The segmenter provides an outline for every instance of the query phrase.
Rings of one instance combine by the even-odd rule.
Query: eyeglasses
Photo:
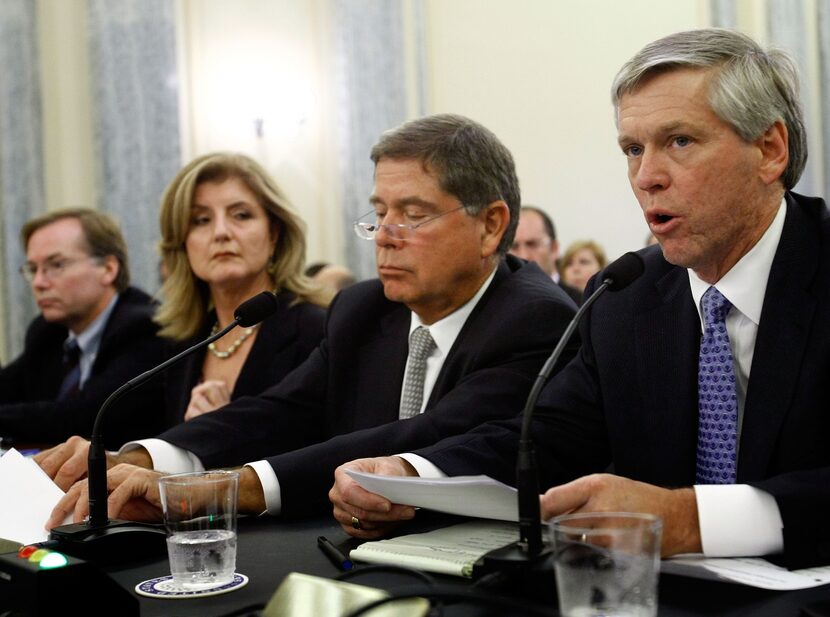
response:
[[[363,239],[370,240],[374,239],[381,228],[384,228],[389,235],[395,239],[404,240],[411,238],[417,229],[437,219],[467,207],[463,205],[456,208],[429,218],[416,224],[383,224],[378,222],[378,215],[374,210],[369,212],[353,223],[354,230],[357,236]],[[375,222],[364,222],[361,220],[371,216],[375,217]]]
[[[58,279],[65,273],[66,269],[77,263],[88,260],[98,260],[99,258],[92,256],[75,258],[57,258],[48,260],[39,266],[36,263],[28,262],[22,265],[19,270],[24,279],[31,284],[40,270],[45,278],[51,281]]]

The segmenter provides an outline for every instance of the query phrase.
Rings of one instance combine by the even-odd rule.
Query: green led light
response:
[[[67,557],[60,553],[56,552],[52,552],[40,559],[40,569],[53,569],[62,567],[67,565],[68,561]]]

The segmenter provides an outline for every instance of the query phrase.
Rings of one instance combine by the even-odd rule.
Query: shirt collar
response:
[[[93,321],[86,329],[77,336],[70,331],[65,344],[70,342],[76,340],[82,354],[95,353],[99,347],[105,326],[114,308],[119,296],[117,293],[111,300],[105,308]]]
[[[445,356],[450,350],[467,319],[492,282],[496,272],[497,266],[470,300],[452,313],[428,326],[429,331],[440,353]],[[409,335],[418,327],[424,325],[416,313],[412,312]]]
[[[766,231],[752,249],[747,253],[714,285],[723,296],[727,298],[734,307],[753,322],[757,326],[759,325],[769,274],[783,230],[786,214],[786,200],[782,199],[778,212]],[[702,324],[701,297],[711,285],[699,278],[693,270],[688,269],[691,290]]]

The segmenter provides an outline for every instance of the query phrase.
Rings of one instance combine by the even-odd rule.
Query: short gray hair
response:
[[[647,45],[622,67],[612,84],[612,100],[617,110],[622,96],[633,91],[645,80],[652,76],[681,68],[717,68],[709,94],[709,102],[716,115],[731,126],[741,138],[749,142],[758,138],[780,118],[788,129],[789,162],[781,178],[784,188],[790,189],[796,184],[805,166],[807,158],[807,142],[799,93],[798,71],[793,61],[785,51],[775,49],[765,50],[749,37],[736,31],[713,28],[675,33]]]
[[[410,121],[382,134],[371,152],[371,160],[376,164],[384,158],[420,161],[426,170],[435,171],[440,187],[460,200],[469,215],[476,216],[486,205],[499,200],[506,201],[510,214],[510,221],[498,247],[498,254],[505,255],[511,247],[518,223],[521,202],[519,186],[512,154],[491,131],[466,117],[450,114],[438,114]]]

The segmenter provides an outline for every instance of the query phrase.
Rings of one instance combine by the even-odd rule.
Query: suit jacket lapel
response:
[[[659,439],[642,439],[632,434],[632,439],[649,445],[641,453],[641,463],[649,467],[648,474],[656,473],[654,466],[672,470],[672,476],[679,473],[690,482],[694,481],[697,426],[697,360],[700,337],[700,321],[690,290],[687,271],[681,268],[671,268],[668,273],[656,282],[654,297],[639,304],[643,307],[634,317],[633,349],[644,410],[655,410],[645,418],[639,428],[661,436]]]
[[[425,409],[426,412],[451,389],[457,385],[465,354],[462,350],[468,350],[472,347],[464,341],[468,339],[474,341],[484,336],[492,336],[492,324],[481,324],[478,317],[484,309],[489,299],[504,279],[510,275],[510,268],[502,259],[497,266],[496,273],[493,280],[465,322],[446,358],[437,377]]]
[[[819,248],[815,230],[810,224],[804,211],[788,195],[787,213],[784,228],[771,268],[759,325],[743,414],[738,467],[738,482],[744,482],[764,478],[777,441],[778,432],[790,406],[815,310],[816,301],[809,289],[819,258]]]
[[[383,412],[386,417],[381,421],[391,421],[397,419],[408,352],[408,335],[411,322],[411,313],[403,304],[396,304],[393,309],[380,319],[377,337],[373,337],[360,351],[361,363],[372,367],[372,378],[374,382],[373,407]]]

